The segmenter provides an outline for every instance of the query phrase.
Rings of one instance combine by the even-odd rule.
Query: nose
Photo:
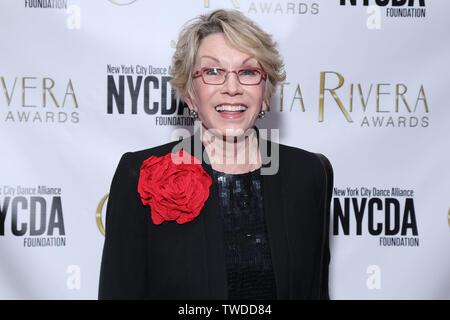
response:
[[[237,74],[234,72],[229,72],[226,78],[222,88],[222,93],[227,93],[225,94],[233,95],[242,94],[242,85],[239,83]]]

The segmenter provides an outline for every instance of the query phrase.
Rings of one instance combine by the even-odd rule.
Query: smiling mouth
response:
[[[246,111],[247,107],[247,106],[239,104],[223,104],[215,107],[215,110],[221,113],[226,112],[224,113],[233,112],[237,112],[241,113]]]

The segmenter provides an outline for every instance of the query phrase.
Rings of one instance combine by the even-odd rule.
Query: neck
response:
[[[212,168],[217,171],[235,174],[251,172],[261,167],[261,159],[258,141],[255,129],[248,129],[244,134],[237,136],[224,136],[211,130],[207,130],[201,125],[201,139],[209,158]]]

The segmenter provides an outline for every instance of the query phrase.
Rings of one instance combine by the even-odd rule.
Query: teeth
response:
[[[245,111],[246,109],[246,107],[241,105],[220,105],[215,107],[216,111]]]

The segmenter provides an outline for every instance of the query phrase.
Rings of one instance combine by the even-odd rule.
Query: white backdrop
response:
[[[147,148],[170,141],[172,129],[182,126],[191,128],[187,111],[180,117],[172,103],[167,71],[177,35],[183,23],[201,13],[218,8],[238,8],[276,38],[286,64],[287,78],[272,100],[271,111],[258,126],[280,129],[280,142],[327,155],[334,167],[335,183],[330,233],[331,245],[330,294],[332,299],[450,299],[450,232],[449,115],[448,94],[450,67],[449,2],[442,0],[411,1],[367,1],[333,0],[299,1],[197,0],[171,2],[132,0],[7,0],[0,3],[0,134],[1,140],[0,179],[0,299],[96,299],[103,240],[104,203],[116,165],[124,152]]]

